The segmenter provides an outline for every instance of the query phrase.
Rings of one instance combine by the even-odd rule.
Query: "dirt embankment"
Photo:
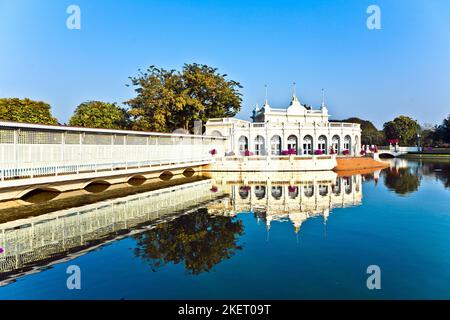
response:
[[[388,167],[389,165],[387,162],[377,161],[371,158],[365,157],[351,157],[347,158],[337,158],[337,166],[333,170],[338,172],[343,171],[357,171],[365,169],[382,169]]]

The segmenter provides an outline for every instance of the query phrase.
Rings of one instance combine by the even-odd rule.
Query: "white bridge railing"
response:
[[[134,168],[175,164],[212,161],[211,149],[215,149],[219,153],[224,152],[225,138],[193,135],[154,133],[118,130],[106,130],[57,126],[51,126],[24,124],[8,122],[0,122],[0,177],[1,181],[13,179],[68,174],[77,174],[83,172],[113,171]]]

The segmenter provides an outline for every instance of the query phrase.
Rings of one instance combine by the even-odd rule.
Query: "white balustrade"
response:
[[[54,126],[35,125],[4,122],[0,122],[0,180],[67,174],[77,174],[81,172],[93,172],[175,164],[212,161],[211,149],[216,149],[218,154],[223,153],[225,146],[225,138],[179,134],[171,134],[116,130],[108,130]]]

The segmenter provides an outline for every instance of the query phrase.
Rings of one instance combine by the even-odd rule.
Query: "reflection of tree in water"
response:
[[[420,177],[417,172],[411,172],[416,170],[412,170],[409,168],[400,168],[396,169],[384,170],[384,184],[390,189],[399,194],[405,195],[412,192],[417,191],[420,185]]]
[[[193,274],[199,274],[203,272],[208,271],[223,260],[228,259],[234,254],[236,250],[241,250],[242,246],[237,245],[237,238],[243,234],[243,226],[242,222],[229,217],[209,215],[207,209],[202,208],[193,213],[181,216],[173,221],[163,223],[151,230],[135,236],[138,242],[135,255],[149,262],[153,271],[162,266],[171,262],[176,264],[184,262],[187,272]]]
[[[424,175],[431,176],[435,176],[437,180],[441,181],[444,184],[445,188],[450,188],[450,162],[426,162],[424,161],[422,165]]]
[[[444,184],[445,188],[450,188],[450,168],[448,167],[445,168],[441,170],[443,171],[436,173],[436,178],[439,180]]]

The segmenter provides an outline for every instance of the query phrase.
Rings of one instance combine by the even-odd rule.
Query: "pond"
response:
[[[100,193],[88,203],[80,195],[80,204],[73,200],[58,201],[58,197],[47,200],[45,205],[15,203],[11,210],[0,206],[0,248],[0,299],[328,299],[332,298],[343,299],[450,299],[450,161],[420,161],[394,159],[389,168],[382,171],[346,176],[330,172],[240,173],[213,173],[208,177],[190,177],[175,183],[163,182],[156,188],[135,187],[138,192],[117,192],[107,197],[107,190]],[[374,266],[378,268],[376,281],[381,289],[368,289],[368,281]],[[80,289],[69,289],[71,283],[79,285]],[[28,212],[25,218],[16,212]]]

